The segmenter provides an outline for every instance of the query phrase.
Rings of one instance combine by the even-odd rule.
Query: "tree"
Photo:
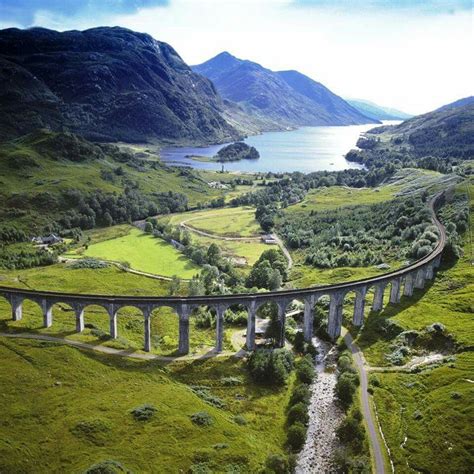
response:
[[[209,247],[207,253],[207,261],[210,265],[217,266],[220,260],[221,256],[221,252],[219,247],[214,243],[212,243]]]
[[[172,279],[170,283],[169,289],[169,293],[171,296],[177,294],[180,288],[181,284],[181,280],[177,275],[173,275]]]
[[[303,424],[299,422],[295,422],[294,424],[289,427],[287,434],[287,441],[288,445],[292,451],[297,452],[301,450],[304,445],[306,438],[306,428]]]
[[[309,422],[309,417],[306,404],[301,402],[294,405],[289,409],[287,417],[288,424],[291,425],[297,422],[301,423],[301,424],[305,425]]]
[[[146,233],[150,233],[150,235],[153,231],[153,226],[150,222],[146,222],[145,225],[144,229]]]

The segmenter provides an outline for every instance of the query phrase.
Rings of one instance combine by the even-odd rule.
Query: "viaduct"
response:
[[[341,332],[343,304],[345,296],[351,292],[355,293],[353,312],[353,324],[360,327],[363,323],[367,292],[371,289],[375,290],[371,310],[378,311],[383,309],[385,291],[389,286],[389,303],[394,304],[399,303],[401,295],[412,296],[414,288],[422,289],[426,281],[434,278],[434,273],[440,262],[442,252],[446,242],[446,231],[435,215],[434,204],[441,194],[434,197],[430,203],[433,222],[439,230],[439,238],[436,246],[431,253],[407,266],[382,275],[350,282],[306,288],[251,294],[238,294],[184,297],[149,297],[127,296],[108,296],[40,291],[0,287],[0,294],[10,302],[12,310],[12,319],[16,321],[21,320],[23,301],[28,300],[38,303],[42,311],[44,327],[51,327],[53,320],[53,306],[59,303],[69,305],[75,312],[76,330],[81,333],[84,329],[84,310],[91,305],[97,305],[105,308],[109,316],[110,334],[112,338],[118,338],[117,317],[119,310],[125,307],[136,307],[142,312],[144,321],[144,351],[151,351],[151,315],[154,310],[161,307],[171,307],[179,316],[179,352],[186,355],[189,351],[189,322],[192,311],[200,306],[206,306],[216,311],[216,352],[222,351],[224,330],[224,312],[233,305],[241,305],[247,308],[248,314],[246,341],[247,350],[252,351],[255,347],[256,314],[259,307],[267,303],[275,303],[278,309],[280,332],[278,339],[278,346],[283,347],[285,340],[285,327],[286,309],[293,300],[304,302],[304,332],[305,340],[310,341],[313,333],[313,316],[314,306],[322,296],[329,296],[329,311],[327,333],[335,341]]]

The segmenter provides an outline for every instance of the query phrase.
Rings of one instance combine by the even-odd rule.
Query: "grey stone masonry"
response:
[[[49,301],[45,300],[43,300],[41,304],[43,313],[43,325],[46,329],[52,326],[53,320],[52,309],[52,305]]]
[[[400,301],[400,294],[401,278],[396,278],[392,280],[391,279],[391,284],[390,297],[389,301],[393,304],[398,304]]]
[[[277,345],[278,347],[283,348],[285,345],[285,340],[286,318],[286,309],[288,302],[285,300],[277,301],[278,314],[279,328],[280,333],[278,338]]]
[[[246,346],[248,351],[253,351],[255,348],[255,340],[256,318],[256,301],[254,300],[249,303],[248,308],[247,330],[246,337]]]
[[[353,318],[353,322],[354,326],[358,327],[362,326],[364,320],[365,300],[367,291],[367,287],[363,287],[356,291],[356,297],[354,307]]]
[[[80,306],[76,306],[74,309],[75,314],[76,326],[76,332],[80,333],[84,331],[85,326],[84,325],[84,307]]]
[[[20,321],[22,318],[22,303],[23,303],[22,299],[15,296],[12,296],[10,301],[12,310],[12,317],[13,321]]]
[[[423,289],[425,285],[425,275],[426,271],[425,268],[422,268],[417,271],[415,281],[415,288],[419,289]]]
[[[227,308],[222,305],[217,305],[216,310],[216,343],[215,348],[216,352],[222,352],[223,348],[224,328],[224,315]]]
[[[336,292],[331,294],[330,298],[330,302],[328,324],[328,329],[327,331],[330,338],[334,341],[339,337],[341,333],[342,323],[342,318],[343,304],[345,293],[343,292]]]
[[[182,304],[178,310],[179,318],[179,353],[184,355],[189,353],[189,321],[190,311],[186,304]]]
[[[405,277],[403,295],[409,297],[413,295],[415,275],[412,274],[414,273],[408,273]]]
[[[372,310],[375,311],[381,311],[383,307],[384,292],[385,292],[386,283],[380,283],[375,286],[374,297],[372,306]]]
[[[307,342],[311,342],[313,336],[313,332],[314,314],[313,309],[315,302],[314,296],[304,299],[304,340]]]
[[[110,337],[114,339],[118,338],[117,319],[117,314],[118,310],[115,308],[114,304],[110,304],[107,308],[107,311],[109,315],[109,319]]]
[[[151,350],[151,308],[147,307],[143,310],[144,322],[144,349],[146,352],[150,352]]]

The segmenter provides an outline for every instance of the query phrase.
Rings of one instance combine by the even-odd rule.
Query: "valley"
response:
[[[0,378],[2,409],[0,428],[0,472],[112,474],[149,472],[203,474],[416,473],[468,473],[474,464],[472,436],[474,398],[473,237],[474,100],[469,96],[416,117],[363,100],[345,100],[321,83],[295,70],[274,70],[224,52],[196,66],[188,66],[171,45],[123,27],[96,27],[84,30],[0,29],[0,339]]]

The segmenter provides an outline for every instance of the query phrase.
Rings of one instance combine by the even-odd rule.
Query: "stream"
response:
[[[332,456],[339,445],[335,431],[343,417],[343,411],[336,406],[334,391],[336,383],[336,350],[333,345],[314,336],[313,343],[318,351],[315,361],[316,378],[311,386],[311,398],[308,412],[310,417],[305,445],[299,454],[295,474],[326,473],[334,472],[331,466]]]

